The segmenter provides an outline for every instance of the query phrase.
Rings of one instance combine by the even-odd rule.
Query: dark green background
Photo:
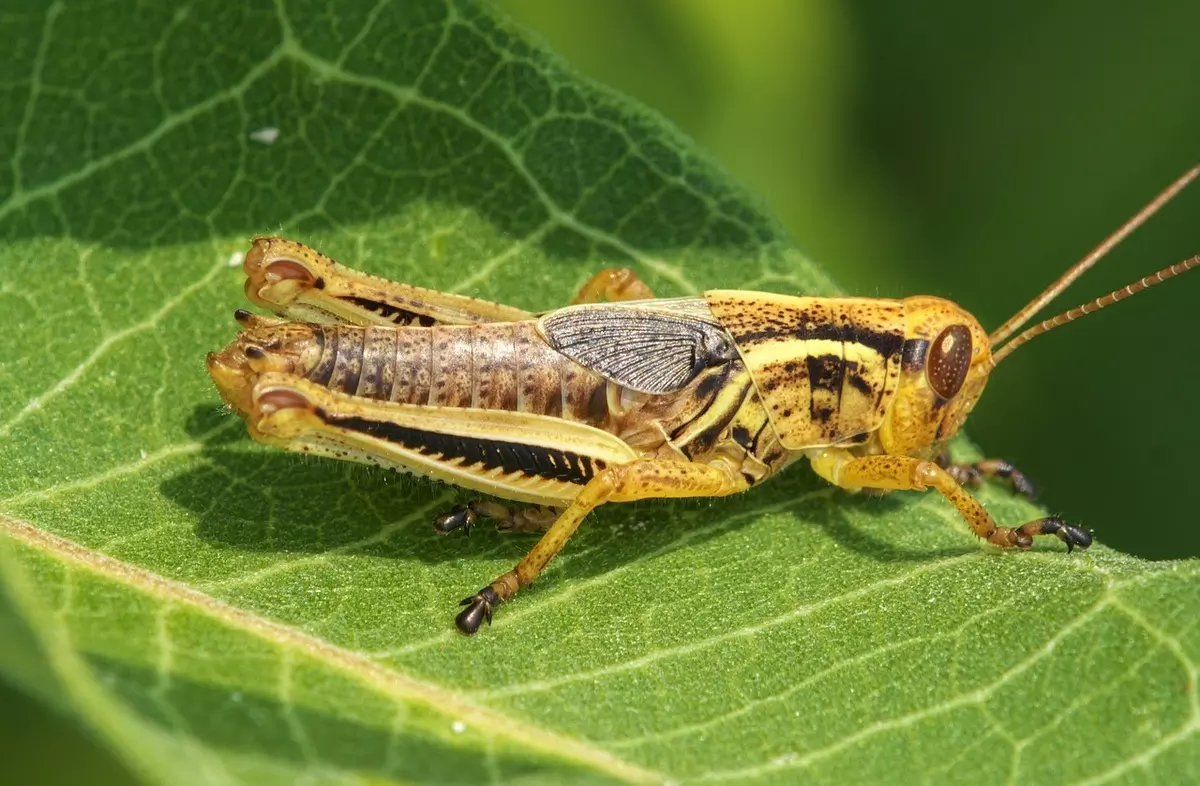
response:
[[[1200,160],[1200,60],[1195,56],[1200,4],[1163,1],[1142,3],[1023,0],[1000,5],[928,0],[906,3],[683,0],[610,0],[605,3],[507,0],[505,4],[581,70],[661,110],[770,204],[801,247],[849,293],[869,296],[942,295],[968,308],[988,329],[996,327],[1184,170]],[[1200,277],[1193,275],[1027,345],[999,368],[966,428],[989,453],[1013,460],[1038,482],[1047,507],[1094,528],[1103,542],[1124,551],[1155,559],[1200,555],[1200,528],[1193,527],[1200,371],[1196,343]],[[1194,186],[1065,295],[1049,315],[1200,252],[1200,186]]]
[[[925,293],[952,297],[993,328],[1178,174],[1200,159],[1200,62],[1195,55],[1200,3],[1061,0],[976,4],[937,0],[897,3],[796,0],[502,0],[504,6],[579,69],[663,112],[768,203],[804,249],[850,293],[875,297]],[[1048,507],[1089,525],[1110,546],[1155,559],[1200,554],[1200,530],[1193,527],[1197,386],[1196,314],[1200,305],[1199,274],[1035,342],[1001,366],[969,424],[969,433],[991,453],[1013,459],[1040,483]],[[120,767],[37,704],[3,689],[0,736],[6,781],[123,782]],[[1063,299],[1062,309],[1200,251],[1199,186],[1176,201]]]

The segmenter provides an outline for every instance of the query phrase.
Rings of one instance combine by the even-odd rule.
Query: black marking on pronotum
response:
[[[902,353],[902,368],[907,371],[919,372],[924,369],[929,346],[929,341],[925,339],[908,339],[904,341]]]
[[[406,326],[414,324],[423,327],[430,327],[437,324],[437,320],[429,316],[404,309],[394,305],[358,296],[346,296],[344,299],[381,316],[398,325]]]
[[[843,326],[835,324],[815,324],[811,327],[801,324],[783,329],[766,329],[732,334],[737,345],[745,347],[753,343],[788,340],[826,340],[861,344],[875,351],[885,358],[900,351],[905,343],[903,335],[900,331],[875,331],[856,326]]]
[[[887,362],[887,369],[884,383],[877,386],[877,391],[874,406],[877,411],[881,411],[885,396],[889,398],[895,394],[898,380],[894,378],[898,376],[903,367],[903,363],[902,356],[890,356]],[[889,389],[888,379],[893,380],[893,386]]]
[[[862,376],[857,369],[847,375],[847,380],[849,384],[865,396],[870,395],[874,391],[869,381]]]
[[[594,475],[596,470],[605,469],[605,462],[572,452],[525,444],[461,436],[407,427],[385,421],[377,421],[355,416],[332,416],[318,408],[317,415],[329,425],[373,436],[427,456],[439,458],[446,461],[462,459],[461,467],[480,467],[485,470],[500,468],[507,473],[515,473],[578,484],[586,484]]]
[[[846,368],[842,357],[832,354],[826,354],[815,356],[809,356],[805,359],[811,387],[813,391],[820,389],[837,393],[840,399]],[[814,409],[813,414],[817,414]]]
[[[838,393],[838,403],[841,404],[841,385],[846,376],[846,365],[839,355],[809,355],[804,361],[809,370],[809,382],[814,393],[819,389]],[[809,395],[809,417],[818,422],[828,422],[833,416],[834,411],[832,407],[817,404],[817,396]]]
[[[837,389],[837,410],[841,410],[843,397],[847,380],[853,385],[856,380],[861,381],[858,376],[859,374],[859,364],[855,361],[842,359],[841,383]]]

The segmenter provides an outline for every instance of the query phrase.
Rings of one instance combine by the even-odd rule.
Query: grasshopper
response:
[[[1199,266],[1199,255],[1038,324],[1003,343],[1116,244],[1200,174],[1200,165],[1185,174],[990,336],[965,309],[933,295],[891,299],[797,296],[733,290],[710,290],[699,296],[659,299],[628,269],[608,269],[591,278],[568,307],[540,313],[385,280],[352,270],[295,241],[258,237],[244,259],[247,298],[283,319],[235,312],[242,331],[223,351],[207,355],[207,367],[224,401],[245,420],[252,438],[284,449],[395,468],[533,506],[520,511],[486,499],[457,507],[434,521],[437,533],[469,529],[483,516],[504,530],[545,532],[521,562],[463,601],[455,624],[469,635],[543,571],[592,509],[601,504],[652,498],[716,497],[748,490],[803,457],[822,478],[847,491],[937,490],[953,505],[978,537],[1002,548],[1030,548],[1034,535],[1055,535],[1071,549],[1091,546],[1092,533],[1052,515],[1012,527],[1000,526],[967,489],[994,475],[1032,498],[1032,484],[1007,461],[950,464],[944,449],[976,404],[995,365],[1031,338]]]

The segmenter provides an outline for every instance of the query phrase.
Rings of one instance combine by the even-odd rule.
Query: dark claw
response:
[[[1067,544],[1069,554],[1076,547],[1085,550],[1091,546],[1093,540],[1091,531],[1076,527],[1066,526],[1064,528],[1065,536],[1061,536]]]
[[[1053,534],[1067,545],[1069,554],[1075,548],[1086,549],[1091,546],[1093,540],[1091,531],[1066,524],[1061,518],[1051,517],[1044,520],[1041,530],[1042,534]]]
[[[437,533],[444,535],[463,528],[468,537],[476,519],[475,515],[467,505],[460,505],[453,508],[450,512],[435,519],[434,528]]]
[[[234,313],[235,320],[240,324],[244,324],[251,319],[252,315],[247,309],[237,309]]]
[[[1012,487],[1016,492],[1021,494],[1032,501],[1037,499],[1037,492],[1033,483],[1026,477],[1022,474],[1014,473],[1011,478]]]
[[[493,609],[501,604],[501,599],[492,587],[488,586],[484,588],[475,595],[462,600],[459,605],[468,607],[456,616],[456,625],[460,631],[467,635],[474,635],[485,619],[489,626],[492,621]]]

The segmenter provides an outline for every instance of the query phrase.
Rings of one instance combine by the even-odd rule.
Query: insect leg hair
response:
[[[466,504],[457,506],[447,513],[437,517],[434,524],[435,532],[445,535],[460,529],[468,536],[480,517],[495,519],[497,531],[516,533],[546,532],[561,513],[561,508],[546,506],[536,506],[519,509],[514,509],[494,501],[485,499],[472,501]]]

